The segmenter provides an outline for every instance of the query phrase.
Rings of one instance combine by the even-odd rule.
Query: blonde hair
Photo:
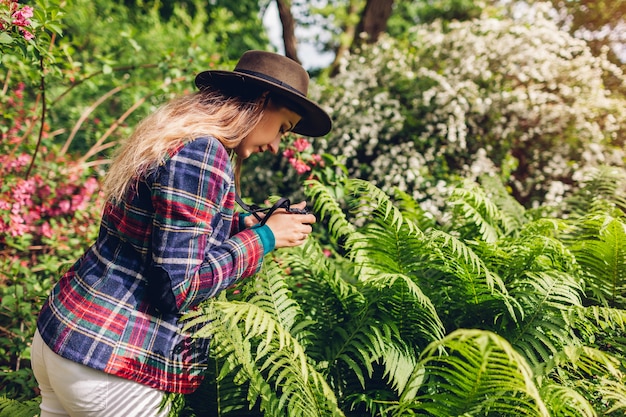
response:
[[[133,133],[118,150],[104,181],[104,190],[106,198],[115,201],[121,201],[129,190],[141,178],[157,168],[165,159],[169,151],[186,142],[201,136],[212,136],[219,140],[227,149],[233,149],[251,132],[261,119],[268,100],[266,94],[255,94],[253,98],[245,98],[230,96],[215,90],[206,89],[192,94],[179,97],[164,105],[140,122]],[[241,158],[235,158],[235,178],[237,189],[239,186],[239,175],[241,167]]]

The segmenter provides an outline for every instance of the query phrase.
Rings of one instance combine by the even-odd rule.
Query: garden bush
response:
[[[387,191],[396,186],[424,203],[435,204],[449,178],[460,177],[475,178],[483,172],[497,172],[511,189],[516,199],[527,207],[560,202],[586,171],[601,165],[624,167],[626,116],[625,79],[621,70],[604,56],[593,56],[586,43],[560,30],[539,4],[518,18],[485,15],[478,19],[462,22],[440,22],[415,26],[403,39],[385,37],[374,45],[366,45],[345,59],[337,75],[319,84],[323,87],[314,94],[333,114],[334,128],[332,135],[316,142],[316,151],[340,156],[352,176],[371,181]]]
[[[309,181],[305,189],[329,239],[310,238],[304,247],[277,251],[255,278],[240,283],[185,317],[200,336],[214,338],[209,378],[199,391],[187,397],[180,415],[267,416],[389,416],[423,415],[447,417],[455,415],[542,416],[619,416],[626,412],[626,305],[623,296],[626,286],[626,178],[620,170],[602,169],[595,171],[561,209],[571,214],[567,220],[524,209],[508,192],[497,177],[481,175],[480,182],[464,181],[450,188],[445,200],[445,222],[437,221],[405,192],[388,195],[367,181],[352,179],[342,182],[345,198],[338,200],[334,192],[318,181]],[[598,188],[604,191],[588,198]]]

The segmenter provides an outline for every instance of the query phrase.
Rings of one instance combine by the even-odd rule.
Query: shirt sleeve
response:
[[[257,273],[267,248],[263,248],[263,240],[259,232],[253,229],[244,230],[231,236],[231,228],[234,200],[233,172],[228,153],[221,143],[212,138],[199,138],[186,144],[160,167],[154,178],[151,199],[155,211],[152,239],[152,261],[147,274],[149,297],[160,313],[175,313],[187,310],[229,286],[236,280]]]
[[[247,228],[245,224],[245,218],[249,216],[251,214],[247,213],[235,212],[233,215],[233,219],[231,227],[231,236],[236,234],[241,231],[245,230]]]

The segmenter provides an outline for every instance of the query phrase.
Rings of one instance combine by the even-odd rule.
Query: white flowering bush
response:
[[[334,130],[324,141],[316,141],[316,151],[342,155],[351,174],[371,181],[386,190],[397,187],[420,200],[444,191],[442,184],[458,176],[475,178],[485,172],[497,171],[512,189],[515,196],[524,204],[556,203],[576,186],[576,180],[586,171],[601,165],[623,166],[626,125],[626,99],[620,93],[607,90],[605,80],[619,80],[618,91],[626,86],[622,72],[604,57],[594,57],[586,44],[561,30],[547,16],[547,10],[540,5],[520,19],[484,17],[474,21],[416,26],[405,40],[385,38],[375,45],[366,47],[344,60],[338,75],[315,86],[313,96],[327,107],[334,117]]]

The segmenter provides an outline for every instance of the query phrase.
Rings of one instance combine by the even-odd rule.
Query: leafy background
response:
[[[193,395],[170,397],[177,415],[354,416],[456,415],[619,416],[626,412],[625,341],[626,254],[625,247],[624,65],[619,56],[624,2],[522,2],[414,1],[397,3],[384,31],[374,42],[359,42],[346,36],[369,1],[292,1],[299,23],[324,29],[330,36],[312,41],[338,55],[329,68],[312,68],[311,95],[333,115],[334,129],[327,137],[310,140],[294,137],[285,143],[285,157],[260,156],[249,161],[244,172],[244,195],[259,204],[273,194],[307,199],[320,219],[306,247],[273,252],[258,275],[236,285],[185,318],[198,334],[215,336],[205,385]],[[36,415],[38,393],[29,365],[29,347],[39,306],[56,280],[96,237],[102,196],[98,187],[112,151],[139,119],[173,96],[192,91],[194,73],[209,68],[231,68],[243,50],[272,48],[260,20],[270,1],[178,1],[44,0],[25,2],[0,0],[0,138],[0,416]]]

